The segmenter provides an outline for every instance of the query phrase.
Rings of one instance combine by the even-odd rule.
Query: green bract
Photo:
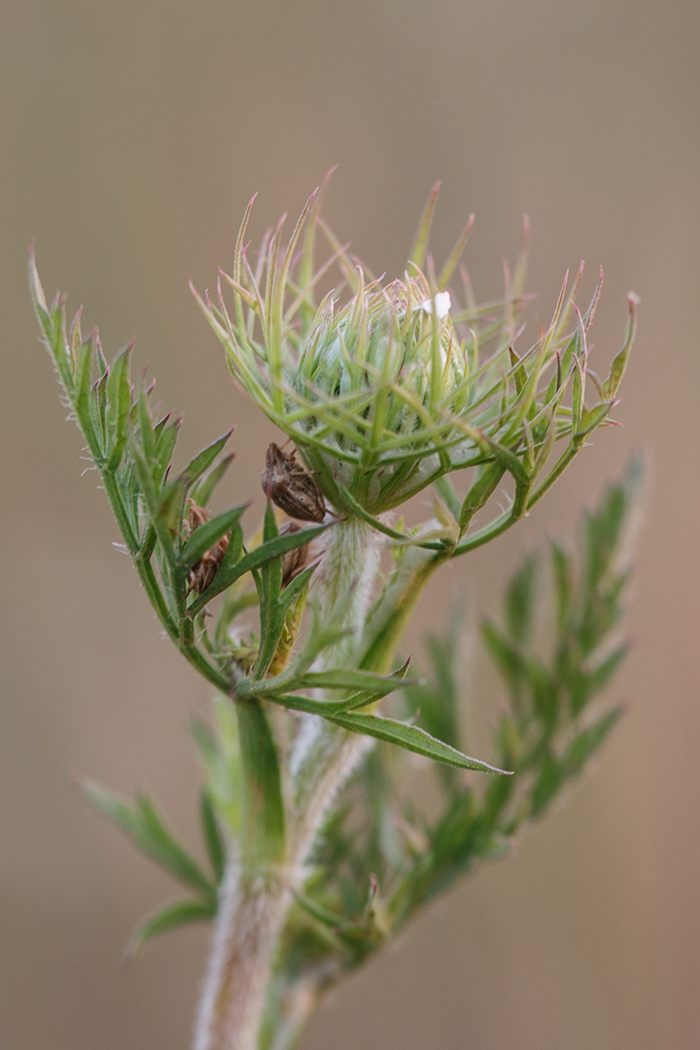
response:
[[[252,200],[240,228],[232,275],[220,275],[217,303],[196,297],[225,348],[233,377],[267,415],[297,446],[328,500],[340,511],[376,515],[395,507],[450,472],[470,467],[491,468],[477,496],[485,502],[506,470],[515,477],[518,503],[530,506],[562,469],[557,467],[533,490],[556,441],[569,438],[575,452],[594,428],[605,421],[613,404],[633,335],[633,299],[626,340],[606,383],[596,383],[594,407],[583,407],[587,359],[586,333],[592,323],[601,283],[583,317],[575,304],[582,269],[568,298],[566,277],[549,326],[521,350],[525,327],[521,322],[527,254],[527,223],[519,260],[501,301],[476,306],[467,274],[463,269],[461,300],[445,291],[456,270],[472,224],[471,219],[438,277],[426,249],[437,192],[435,187],[424,213],[404,277],[386,284],[368,276],[364,267],[342,247],[320,217],[321,192],[314,193],[304,209],[285,249],[282,244],[283,219],[264,240],[254,269],[249,261],[245,241]],[[314,265],[315,240],[320,230],[331,252],[318,267]],[[340,284],[318,301],[318,287],[336,269]],[[227,304],[223,286],[230,288],[232,303]]]

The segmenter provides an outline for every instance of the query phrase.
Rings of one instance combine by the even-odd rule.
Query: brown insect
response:
[[[226,534],[210,549],[205,551],[197,563],[193,566],[188,575],[188,590],[200,594],[211,584],[222,561],[229,544],[230,534]],[[210,519],[211,515],[205,510],[190,499],[190,507],[187,525],[187,531],[190,533]]]
[[[321,523],[325,516],[326,510],[323,497],[312,475],[297,462],[293,453],[288,455],[273,441],[266,450],[265,468],[262,475],[262,488],[268,498],[291,517],[300,520]]]
[[[306,544],[286,552],[282,558],[282,588],[286,587],[309,563],[310,553],[310,544]],[[289,522],[280,529],[280,535],[288,535],[301,531],[301,526],[293,522]]]

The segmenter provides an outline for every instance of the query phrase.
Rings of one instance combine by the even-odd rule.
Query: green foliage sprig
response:
[[[377,737],[465,768],[491,769],[486,764],[456,753],[418,728],[374,716],[355,713],[393,691],[403,675],[380,675],[369,670],[351,669],[315,674],[307,671],[321,651],[331,645],[345,629],[339,624],[314,632],[289,668],[275,677],[265,677],[282,642],[282,636],[298,599],[304,595],[316,565],[311,565],[283,587],[282,557],[296,548],[306,546],[334,524],[333,520],[281,536],[270,504],[265,516],[263,542],[247,550],[240,519],[249,504],[245,502],[217,514],[187,536],[182,531],[188,499],[204,508],[234,457],[221,455],[231,431],[197,454],[174,478],[170,466],[182,420],[167,415],[154,421],[151,404],[152,384],[131,385],[130,366],[131,345],[119,353],[111,367],[106,363],[96,331],[83,340],[79,313],[68,331],[63,300],[56,298],[49,309],[31,256],[30,273],[35,309],[69,405],[85,437],[128,551],[160,622],[186,659],[213,685],[228,696],[234,687],[239,700],[261,698],[288,708],[323,716],[350,730]],[[250,676],[243,675],[228,635],[236,617],[254,602],[252,594],[245,602],[235,585],[247,576],[254,581],[260,612],[260,637]],[[201,594],[191,593],[187,580],[195,564],[226,535],[230,538],[213,581]],[[319,701],[296,693],[323,688],[353,694],[340,701]],[[203,615],[212,599],[226,590],[228,596],[211,631]]]
[[[629,579],[629,552],[642,480],[642,462],[635,458],[620,481],[608,488],[597,508],[584,516],[577,552],[570,553],[557,541],[551,541],[545,557],[528,556],[507,585],[501,622],[483,621],[480,632],[482,642],[502,681],[505,696],[494,725],[495,764],[514,770],[514,776],[477,784],[455,769],[439,766],[442,801],[437,814],[426,815],[416,803],[405,762],[384,748],[375,749],[349,787],[315,850],[313,871],[288,920],[276,976],[276,996],[270,1007],[269,1030],[278,1030],[280,1005],[290,998],[319,994],[362,963],[400,929],[422,907],[484,861],[503,858],[527,825],[540,816],[604,743],[623,711],[619,705],[600,705],[600,697],[629,647],[615,635],[624,612],[624,592]],[[408,711],[419,709],[427,730],[461,749],[466,702],[458,673],[465,629],[456,615],[447,638],[429,638],[430,673],[426,682],[405,687],[402,695]],[[548,627],[537,650],[532,639],[543,620]]]

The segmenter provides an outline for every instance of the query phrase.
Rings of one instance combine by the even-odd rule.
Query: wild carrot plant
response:
[[[399,653],[404,630],[425,585],[438,568],[509,531],[548,491],[614,409],[634,335],[634,296],[630,296],[627,332],[605,380],[589,368],[588,340],[603,277],[584,311],[577,304],[582,269],[570,286],[565,278],[549,324],[529,339],[524,321],[527,225],[518,261],[499,301],[477,304],[462,258],[471,219],[439,272],[427,250],[436,189],[426,205],[404,275],[390,282],[375,279],[339,242],[319,214],[324,190],[312,195],[286,243],[282,220],[252,255],[245,240],[252,201],[241,225],[231,274],[220,273],[216,300],[194,295],[220,341],[233,378],[284,436],[259,453],[266,512],[248,533],[241,523],[248,504],[209,511],[230,460],[225,433],[178,471],[171,465],[181,420],[156,415],[149,386],[130,377],[131,346],[108,364],[96,333],[83,339],[79,314],[68,328],[63,298],[48,304],[31,257],[30,283],[41,332],[144,589],[166,634],[215,691],[212,722],[194,721],[193,734],[205,776],[199,806],[206,863],[194,858],[174,835],[150,797],[130,801],[83,781],[86,798],[187,889],[187,895],[149,915],[130,938],[131,954],[156,935],[197,919],[214,922],[213,943],[195,1028],[194,1050],[285,1050],[293,1046],[321,995],[396,934],[417,911],[481,861],[502,856],[523,827],[540,814],[604,741],[620,710],[592,705],[625,654],[625,643],[612,644],[628,574],[624,540],[641,470],[636,462],[584,519],[577,554],[553,541],[544,557],[529,556],[507,586],[501,622],[483,622],[480,639],[502,677],[504,701],[494,721],[494,755],[486,762],[464,754],[458,662],[462,638],[456,616],[447,637],[428,639],[429,667],[425,678]],[[405,788],[410,752],[433,761],[442,802],[436,814],[422,812]],[[434,508],[428,519],[409,527],[399,509],[412,497],[428,491]],[[549,628],[547,645],[534,627],[542,610]]]

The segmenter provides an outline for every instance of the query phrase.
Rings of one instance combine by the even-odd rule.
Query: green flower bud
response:
[[[586,364],[586,334],[599,293],[582,319],[571,297],[565,302],[566,279],[550,327],[520,355],[513,346],[525,330],[517,318],[525,301],[526,235],[520,260],[503,300],[476,307],[465,270],[462,304],[445,289],[459,263],[471,220],[438,279],[426,249],[436,190],[427,206],[404,277],[387,283],[372,278],[328,230],[319,213],[322,192],[311,196],[285,249],[282,244],[283,219],[264,243],[254,268],[247,258],[245,238],[252,200],[240,228],[232,275],[220,275],[217,303],[196,297],[225,348],[230,369],[239,385],[295,444],[324,496],[338,511],[378,514],[397,506],[450,471],[493,464],[513,474],[523,496],[543,467],[556,440],[577,435],[578,449],[589,433],[580,430],[582,415],[564,404],[565,393],[575,375],[577,405]],[[342,282],[317,303],[317,288],[335,266]],[[313,262],[317,232],[323,233],[331,254],[317,269]],[[603,401],[594,419],[602,423],[613,401]],[[232,291],[232,308],[224,299],[222,280]]]

